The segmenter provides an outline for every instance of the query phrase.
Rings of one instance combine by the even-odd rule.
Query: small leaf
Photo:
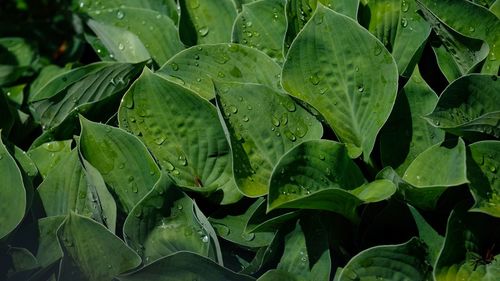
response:
[[[108,281],[119,274],[135,268],[140,265],[141,259],[133,250],[128,247],[117,237],[100,224],[88,218],[80,216],[71,212],[60,227],[57,232],[58,239],[64,254],[61,264],[60,274],[59,278],[63,280],[83,280]]]
[[[152,189],[160,174],[160,172],[154,160],[139,139],[121,129],[102,124],[94,123],[82,117],[80,118],[82,130],[79,148],[84,158],[101,173],[104,180],[110,189],[110,191],[116,195],[117,202],[120,210],[127,213]]]
[[[435,264],[439,256],[442,246],[444,242],[444,237],[438,234],[434,228],[430,225],[414,207],[408,205],[409,210],[412,214],[418,229],[420,239],[427,245],[429,262],[432,264]]]
[[[60,246],[58,242],[56,232],[63,222],[66,216],[55,216],[49,217],[42,218],[38,220],[38,247],[36,253],[36,257],[40,264],[42,268],[48,267],[56,262],[61,258],[63,254]]]
[[[34,162],[40,173],[44,179],[56,165],[63,159],[71,153],[71,148],[72,140],[67,140],[65,141],[54,141],[43,144],[39,146],[28,151],[28,155]]]
[[[377,134],[389,116],[396,98],[398,74],[395,62],[389,53],[377,39],[353,20],[330,10],[319,4],[315,13],[291,46],[283,68],[282,81],[283,86],[291,95],[308,103],[316,109],[326,120],[340,140],[348,145],[350,157],[355,158],[363,152],[365,160],[368,159],[373,148]]]
[[[269,179],[274,166],[282,155],[295,146],[306,140],[319,139],[322,134],[322,125],[304,109],[298,105],[288,96],[263,85],[234,83],[226,83],[216,82],[217,96],[217,104],[221,117],[227,129],[232,151],[234,174],[238,187],[243,194],[250,197],[257,197],[267,193]]]
[[[192,47],[177,54],[164,65],[157,73],[165,76],[170,80],[191,89],[205,99],[212,99],[215,95],[211,79],[215,79],[226,82],[242,82],[262,84],[276,89],[280,89],[279,80],[281,70],[280,66],[263,53],[252,48],[237,44],[214,44],[210,45],[201,45]]]

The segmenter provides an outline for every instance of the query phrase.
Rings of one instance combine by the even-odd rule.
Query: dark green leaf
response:
[[[70,153],[71,149],[72,140],[68,140],[64,141],[57,141],[49,142],[28,151],[28,156],[32,159],[39,171],[42,177],[45,178],[50,171],[64,158]]]

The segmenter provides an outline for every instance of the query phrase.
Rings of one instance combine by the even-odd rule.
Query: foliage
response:
[[[500,280],[500,83],[498,76],[500,61],[500,0],[111,0],[107,1],[73,0],[10,1],[0,2],[0,280],[61,281],[162,280]]]

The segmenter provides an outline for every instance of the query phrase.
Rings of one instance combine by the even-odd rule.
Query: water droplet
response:
[[[177,170],[174,170],[172,173],[175,175],[179,175],[181,173]]]
[[[469,27],[469,32],[474,32],[475,30],[476,29],[472,26]]]
[[[122,169],[126,166],[125,165],[124,163],[120,163],[118,167],[120,169]]]
[[[182,155],[181,154],[178,158],[178,161],[180,165],[185,166],[187,165],[187,161],[185,157]]]
[[[490,166],[490,171],[494,173],[496,172],[496,167],[494,166]]]
[[[407,13],[409,9],[409,5],[407,1],[405,0],[403,0],[401,6],[402,4],[402,11],[406,13],[406,11]]]
[[[138,187],[136,183],[134,181],[132,184],[132,192],[137,193],[138,193]]]
[[[377,56],[381,54],[382,52],[382,47],[377,44],[374,49],[374,55]]]
[[[197,9],[200,5],[199,1],[197,0],[193,0],[191,1],[187,1],[189,2],[189,6],[193,9]]]
[[[198,32],[201,37],[203,37],[207,36],[209,32],[209,28],[205,26],[201,28],[198,31]]]
[[[440,122],[441,121],[437,120],[434,122],[436,126],[440,126]]]
[[[320,81],[320,78],[316,75],[318,74],[313,74],[315,75],[311,75],[309,78],[309,82],[314,85],[318,85]]]
[[[273,115],[272,117],[272,121],[271,119],[273,125],[276,127],[279,127],[280,125],[280,121],[277,117]]]
[[[250,121],[249,120],[249,117],[245,115],[243,117],[243,121],[246,122]]]
[[[223,72],[219,71],[217,75],[219,78],[224,78],[225,76],[225,74]]]
[[[206,235],[202,235],[201,239],[203,243],[208,243],[209,241],[209,237]]]
[[[171,63],[171,66],[172,70],[176,71],[180,69],[179,68],[178,64],[174,63]]]
[[[364,86],[363,85],[359,85],[358,87],[358,91],[361,93],[362,92],[364,92]]]
[[[247,108],[247,110],[252,110],[252,106],[250,105],[248,105]]]
[[[402,18],[401,20],[401,24],[403,28],[406,28],[408,25],[408,20],[406,18]]]
[[[291,131],[287,130],[285,132],[285,136],[291,141],[293,142],[296,141],[296,137]]]
[[[252,26],[252,22],[250,21],[249,20],[246,24],[247,27],[251,27]]]
[[[129,176],[128,179],[129,182],[131,182],[135,179],[134,178],[133,176]]]
[[[125,15],[124,15],[123,11],[119,10],[118,10],[116,14],[116,17],[121,20],[122,19],[123,19]]]
[[[321,154],[319,156],[320,161],[321,160],[325,160],[325,155]]]
[[[165,139],[166,139],[164,135],[161,135],[157,137],[154,141],[157,145],[162,145],[164,143]]]
[[[170,171],[170,172],[175,170],[175,167],[172,165],[173,164],[167,161],[165,161],[164,163],[164,167],[168,170],[166,171]]]
[[[253,233],[242,233],[241,237],[246,241],[251,241],[255,238],[255,234]]]

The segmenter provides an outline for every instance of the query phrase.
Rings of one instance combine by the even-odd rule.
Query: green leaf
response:
[[[62,280],[77,280],[108,281],[119,274],[135,268],[141,264],[141,259],[133,250],[128,247],[117,237],[100,224],[90,219],[71,212],[60,227],[57,232],[58,239],[64,254],[61,262],[61,266],[59,278]]]
[[[216,82],[217,96],[217,104],[228,133],[232,151],[234,174],[238,187],[243,194],[250,197],[256,197],[267,194],[268,182],[272,171],[281,156],[289,150],[304,141],[312,139],[319,139],[323,132],[321,124],[303,108],[295,104],[292,98],[282,93],[263,85],[253,84],[229,83]]]
[[[434,228],[430,225],[428,223],[416,209],[410,205],[407,205],[415,221],[419,234],[419,238],[427,245],[428,255],[428,259],[431,264],[434,265],[439,257],[440,251],[444,242],[444,237],[438,234]]]
[[[500,179],[498,175],[498,170],[500,167],[500,160],[498,152],[500,151],[500,141],[482,141],[470,145],[467,157],[467,176],[470,181],[469,188],[475,199],[475,204],[470,211],[482,212],[495,217],[500,217]]]
[[[178,185],[194,191],[208,193],[220,188],[225,189],[237,189],[232,174],[232,162],[229,144],[225,137],[223,129],[218,119],[217,112],[214,106],[191,91],[181,86],[153,73],[145,68],[142,74],[125,95],[119,111],[120,127],[130,131],[139,137],[143,141],[159,162],[162,169],[168,172]]]
[[[56,262],[61,258],[63,254],[60,246],[58,242],[56,233],[58,229],[63,222],[66,217],[64,216],[56,216],[52,217],[48,217],[42,218],[38,220],[38,247],[36,253],[36,257],[41,267],[44,268],[48,267]]]
[[[128,86],[131,80],[135,78],[143,67],[144,63],[134,64],[101,62],[78,68],[55,77],[37,92],[30,97],[31,107],[35,120],[41,123],[44,130],[52,129],[63,123],[63,121],[75,116],[80,112],[89,114],[89,112],[100,110],[99,104],[104,104],[110,100],[117,99],[118,95],[124,91]]]
[[[343,269],[338,279],[339,281],[364,280],[432,280],[432,267],[426,259],[426,245],[416,238],[412,238],[411,240],[403,244],[395,245],[383,245],[370,248],[363,251],[351,259]]]
[[[87,24],[100,40],[107,49],[110,54],[110,57],[120,62],[138,63],[150,59],[151,56],[146,48],[137,35],[123,28],[116,27],[111,24],[104,23],[94,20],[88,19]]]
[[[210,45],[203,45],[192,47],[179,53],[162,66],[158,73],[167,77],[168,79],[180,84],[192,90],[205,99],[212,99],[215,95],[211,79],[215,79],[226,82],[243,82],[263,84],[276,89],[280,89],[279,80],[281,70],[280,66],[262,52],[252,48],[237,44],[214,44]]]
[[[441,130],[432,126],[422,117],[432,111],[437,102],[438,98],[434,91],[428,86],[421,76],[417,66],[414,71],[411,78],[407,83],[396,99],[396,103],[389,119],[382,130],[380,136],[380,147],[381,159],[384,165],[393,167],[401,176],[411,162],[423,151],[433,145],[443,141],[445,133]]]
[[[181,13],[179,34],[182,40],[185,44],[190,46],[202,44],[227,43],[231,41],[231,34],[230,30],[237,15],[235,3],[231,0],[181,0],[179,3]]]
[[[173,20],[167,16],[163,15],[159,12],[140,8],[122,7],[118,8],[92,11],[89,14],[94,20],[102,24],[113,26],[132,33],[141,41],[147,51],[158,65],[162,65],[170,58],[184,48],[178,36],[178,31]],[[98,36],[115,56],[119,60],[116,56],[116,43],[119,51],[125,52],[125,49],[133,48],[132,42],[117,40],[113,40],[113,46],[111,49],[106,43],[106,39],[96,31]]]
[[[283,49],[283,43],[287,26],[285,14],[285,0],[260,0],[248,4],[244,4],[241,12],[236,19],[233,28],[232,41],[238,43],[259,49],[278,62],[283,62],[284,58]]]
[[[398,74],[395,62],[389,53],[377,39],[353,20],[319,5],[311,20],[307,24],[291,46],[283,68],[282,81],[283,87],[292,95],[308,103],[321,113],[332,128],[339,139],[349,146],[349,155],[353,158],[357,157],[362,153],[367,161],[374,146],[377,134],[389,116],[396,98]]]
[[[10,133],[15,123],[15,113],[12,106],[9,102],[7,95],[5,95],[0,89],[0,110],[2,113],[2,119],[0,119],[0,128],[4,133],[7,137]]]
[[[158,167],[146,148],[138,138],[126,132],[121,129],[102,124],[94,123],[80,116],[82,130],[79,148],[84,158],[101,173],[104,180],[112,193],[116,195],[117,202],[120,210],[127,213],[151,190],[161,174]]]
[[[318,2],[337,12],[345,15],[353,19],[357,19],[359,0],[292,0],[288,0],[286,4],[286,16],[288,25],[286,33],[285,44],[285,50],[288,50],[293,41],[297,36],[300,31],[301,31],[312,16],[314,11],[318,5]]]
[[[219,237],[234,243],[248,247],[256,248],[261,247],[268,246],[271,242],[275,235],[274,235],[273,231],[267,232],[262,232],[250,233],[246,231],[246,227],[247,223],[256,210],[266,200],[263,198],[259,198],[242,213],[234,214],[227,214],[223,216],[213,215],[209,220]]]
[[[0,86],[6,85],[14,82],[27,73],[32,63],[36,58],[35,50],[31,44],[26,40],[22,38],[12,37],[8,37],[6,38],[0,38]]]
[[[217,264],[211,260],[191,252],[181,251],[162,258],[131,274],[119,276],[118,279],[122,281],[141,281],[145,280],[154,281],[196,280],[199,281],[212,281],[216,280],[225,281],[247,281],[256,280],[251,277],[244,275],[235,273]]]
[[[42,144],[41,146],[28,150],[28,156],[32,159],[39,171],[42,177],[45,178],[50,171],[64,158],[70,153],[71,149],[72,140],[67,140],[63,141],[54,141]]]
[[[357,221],[356,208],[364,202],[375,202],[383,200],[391,196],[395,191],[395,186],[389,180],[380,180],[364,185],[365,180],[360,170],[348,156],[345,146],[336,142],[325,140],[311,140],[303,143],[294,148],[282,157],[274,169],[269,185],[268,210],[279,208],[293,208],[327,210],[341,214],[352,220]]]
[[[295,275],[287,272],[287,271],[277,269],[273,269],[268,271],[261,276],[259,277],[258,281],[299,281]]]
[[[474,139],[483,137],[489,135],[500,138],[500,81],[498,81],[498,76],[471,74],[458,79],[448,86],[441,95],[433,112],[426,116],[426,117],[434,126],[445,130],[456,135]]]
[[[124,231],[126,242],[137,252],[143,257],[146,264],[151,263],[160,258],[169,255],[179,251],[190,251],[213,259],[217,259],[218,243],[215,236],[215,233],[208,222],[204,222],[205,218],[200,217],[195,210],[197,208],[193,200],[177,189],[171,180],[166,174],[162,174],[159,180],[151,191],[136,205],[127,218],[124,225]]]
[[[271,232],[278,228],[286,222],[291,221],[298,217],[300,215],[300,211],[295,210],[283,209],[278,209],[267,212],[267,204],[266,200],[257,199],[258,205],[253,211],[248,220],[246,224],[245,231],[247,233],[267,232]]]
[[[331,261],[328,240],[328,234],[325,227],[319,218],[311,216],[300,220],[296,224],[294,230],[285,236],[284,247],[284,252],[278,265],[277,269],[292,273],[298,280],[328,280],[331,272]]]
[[[432,146],[417,156],[404,173],[403,180],[413,187],[406,191],[406,195],[413,199],[410,201],[416,201],[419,207],[426,208],[433,208],[439,197],[448,187],[456,186],[468,183],[466,172],[466,154],[464,141],[460,138],[456,143],[448,141]]]
[[[500,222],[498,218],[494,218],[485,214],[467,212],[462,204],[451,213],[447,226],[445,242],[434,270],[434,276],[436,281],[449,280],[495,281],[500,274],[500,256],[495,248],[500,242]]]
[[[27,198],[26,192],[23,181],[23,177],[20,170],[16,164],[15,160],[8,151],[1,138],[0,139],[0,198],[3,198],[0,202],[0,239],[2,239],[15,229],[22,220],[24,218]]]
[[[500,52],[500,20],[490,11],[480,6],[465,0],[417,0],[421,5],[424,12],[427,10],[445,24],[457,32],[465,36],[485,41],[488,43],[489,47],[488,57],[483,68],[483,73],[492,74],[497,74],[500,66],[500,60],[497,59],[497,56]]]
[[[25,248],[15,247],[8,247],[7,254],[11,257],[12,265],[11,272],[8,273],[9,277],[8,280],[24,280],[39,267],[38,261],[29,250]]]

